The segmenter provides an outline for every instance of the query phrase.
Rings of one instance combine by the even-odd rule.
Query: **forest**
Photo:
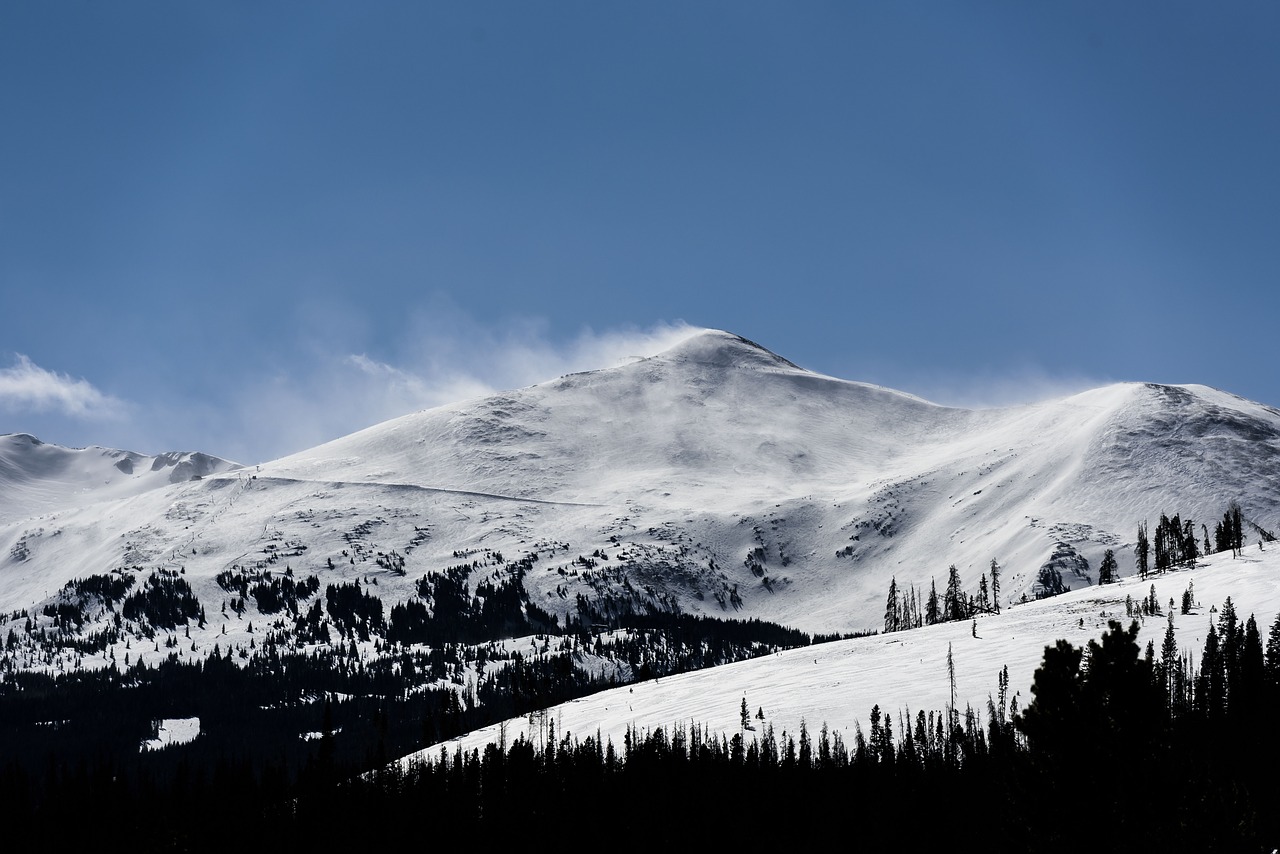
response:
[[[987,707],[904,711],[872,706],[850,742],[818,720],[779,734],[742,700],[738,733],[713,732],[695,723],[627,732],[622,741],[557,734],[544,717],[536,739],[505,739],[469,753],[455,747],[409,765],[390,761],[475,729],[622,684],[732,662],[828,640],[757,620],[725,620],[652,610],[604,614],[581,602],[582,620],[564,628],[526,601],[517,563],[510,575],[471,590],[465,566],[423,577],[418,598],[389,609],[358,584],[321,587],[316,579],[236,570],[217,579],[238,618],[248,602],[293,621],[298,637],[339,635],[339,642],[303,648],[265,624],[258,643],[183,661],[176,655],[53,674],[11,666],[42,647],[141,643],[176,647],[183,623],[207,620],[180,574],[94,576],[70,585],[68,598],[38,616],[15,614],[0,657],[0,815],[14,825],[55,829],[59,847],[100,842],[108,827],[140,850],[222,850],[228,843],[293,848],[387,843],[424,834],[543,850],[589,840],[625,851],[676,842],[759,847],[826,839],[833,815],[854,849],[941,847],[976,838],[995,851],[1155,848],[1180,851],[1272,851],[1280,840],[1279,742],[1269,724],[1280,702],[1280,615],[1265,633],[1228,598],[1214,607],[1203,649],[1178,649],[1172,614],[1192,610],[1193,589],[1167,604],[1168,629],[1161,647],[1137,645],[1138,624],[1113,619],[1103,635],[1080,648],[1063,639],[1045,648],[1025,709],[1009,693],[1008,668],[995,675]],[[964,594],[953,566],[945,593],[921,609],[918,594],[890,587],[885,632],[984,614],[999,607],[1000,566],[993,561],[974,595]],[[1156,570],[1137,551],[1138,575],[1194,560],[1196,538],[1176,539],[1194,528],[1176,515],[1156,526]],[[199,736],[189,743],[139,749],[168,718],[199,718]],[[1167,615],[1152,593],[1124,604],[1126,619]],[[1238,514],[1227,512],[1214,545],[1239,550]],[[74,635],[94,609],[116,616],[100,632]],[[527,636],[525,648],[494,641],[502,635]],[[380,654],[364,656],[356,643],[372,637]]]
[[[1280,699],[1280,616],[1264,641],[1252,616],[1242,620],[1229,599],[1220,606],[1194,673],[1169,633],[1163,649],[1139,648],[1136,623],[1111,622],[1105,634],[1081,648],[1062,640],[1046,648],[1025,710],[1009,703],[1007,673],[997,674],[985,714],[970,707],[921,712],[895,731],[890,713],[875,705],[849,745],[822,724],[790,734],[748,731],[751,709],[742,700],[742,730],[729,736],[692,725],[628,732],[620,745],[597,736],[559,737],[551,724],[535,742],[521,738],[465,753],[458,748],[407,766],[386,763],[411,741],[394,722],[419,714],[442,736],[481,724],[474,711],[455,707],[451,690],[398,707],[367,698],[324,702],[317,736],[302,755],[281,754],[287,728],[260,732],[251,712],[287,681],[331,678],[347,690],[370,689],[378,678],[317,660],[314,672],[257,673],[212,660],[205,671],[158,673],[125,691],[98,694],[103,685],[70,684],[8,697],[3,704],[7,732],[16,705],[47,712],[104,698],[97,723],[106,729],[130,717],[120,704],[146,705],[149,690],[171,697],[209,693],[228,698],[226,722],[245,742],[207,740],[150,754],[152,762],[129,761],[102,749],[103,736],[65,746],[62,755],[6,761],[0,769],[0,798],[7,820],[58,829],[59,842],[91,844],[109,827],[142,850],[221,850],[229,843],[289,848],[388,843],[417,835],[545,850],[584,840],[630,851],[675,842],[758,847],[826,839],[833,816],[854,850],[920,849],[979,837],[986,849],[1016,851],[1118,850],[1269,851],[1280,836],[1280,780],[1274,772],[1280,745],[1270,724]],[[555,701],[563,689],[554,674],[540,674],[545,691],[527,709]]]

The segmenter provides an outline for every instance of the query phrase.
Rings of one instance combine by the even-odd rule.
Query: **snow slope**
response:
[[[226,596],[213,577],[232,566],[261,565],[315,574],[323,584],[362,579],[389,605],[415,596],[415,580],[484,549],[540,558],[523,585],[552,614],[576,616],[576,598],[622,597],[633,607],[768,619],[812,631],[863,630],[880,626],[890,579],[924,590],[954,562],[970,592],[994,557],[1003,567],[1003,601],[1033,592],[1038,571],[1056,552],[1079,555],[1091,569],[1065,580],[1076,589],[1091,582],[1104,549],[1115,549],[1123,575],[1133,571],[1132,542],[1139,522],[1175,512],[1211,527],[1234,498],[1249,520],[1270,530],[1280,527],[1280,412],[1203,386],[1116,384],[1058,400],[998,410],[951,409],[884,388],[815,374],[730,333],[707,330],[650,359],[405,416],[249,471],[204,456],[146,458],[100,449],[73,451],[34,444],[30,437],[5,437],[0,463],[0,611],[41,604],[69,580],[125,567],[180,569],[211,613]],[[403,564],[403,575],[384,565],[392,552]]]
[[[628,726],[642,731],[699,724],[708,733],[738,734],[741,703],[745,697],[756,732],[745,732],[748,741],[767,725],[796,737],[802,721],[814,735],[824,723],[851,747],[857,727],[866,727],[872,705],[879,705],[900,735],[905,720],[919,711],[944,711],[951,697],[946,657],[950,649],[955,667],[958,711],[970,706],[986,721],[988,697],[995,697],[1000,669],[1009,668],[1009,693],[1023,710],[1033,699],[1030,688],[1045,648],[1061,638],[1080,648],[1100,638],[1113,618],[1127,628],[1126,596],[1139,601],[1154,588],[1166,616],[1140,618],[1139,645],[1153,643],[1157,658],[1166,632],[1169,599],[1179,603],[1189,586],[1197,604],[1187,616],[1175,612],[1174,629],[1179,652],[1190,652],[1197,667],[1209,625],[1229,595],[1242,623],[1253,615],[1264,638],[1280,610],[1280,544],[1262,552],[1255,547],[1238,559],[1218,554],[1194,568],[1075,591],[1054,598],[1019,605],[978,619],[976,638],[969,622],[941,624],[916,630],[799,648],[762,658],[621,687],[550,708],[548,716],[559,736],[602,736],[620,749]],[[402,758],[405,765],[423,757],[438,758],[442,746],[451,757],[459,747],[467,752],[501,740],[522,737],[538,742],[541,723],[518,717]]]
[[[88,504],[130,497],[151,490],[238,468],[237,464],[198,452],[172,452],[149,456],[127,451],[95,447],[75,449],[44,443],[29,434],[0,434],[0,523],[22,519],[50,510],[63,510]]]

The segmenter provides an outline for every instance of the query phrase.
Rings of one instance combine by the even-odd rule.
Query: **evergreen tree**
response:
[[[1218,618],[1218,634],[1221,647],[1222,671],[1225,689],[1224,703],[1229,710],[1232,700],[1232,694],[1239,690],[1241,652],[1244,639],[1244,629],[1240,622],[1232,600],[1229,595],[1224,602]]]
[[[1147,523],[1144,521],[1139,524],[1135,554],[1137,569],[1140,576],[1145,579],[1149,570],[1149,543],[1147,531]]]
[[[1160,674],[1166,696],[1168,700],[1170,711],[1172,711],[1174,693],[1174,675],[1177,669],[1178,651],[1174,629],[1174,615],[1171,609],[1167,619],[1167,628],[1162,645],[1160,661]]]
[[[1188,519],[1184,524],[1182,553],[1183,561],[1193,567],[1198,556],[1198,545],[1194,529],[1194,522]]]
[[[802,716],[800,724],[800,736],[799,755],[798,760],[801,767],[807,769],[812,767],[812,745],[811,741],[804,718]]]
[[[1080,674],[1083,651],[1061,638],[1052,646],[1045,646],[1042,662],[1035,672],[1031,689],[1033,700],[1017,721],[1017,725],[1027,739],[1032,755],[1053,761],[1073,755],[1078,733],[1077,727],[1063,724],[1078,717],[1082,692]]]
[[[1230,557],[1235,557],[1235,539],[1231,531],[1231,517],[1230,512],[1222,513],[1222,520],[1213,528],[1213,552],[1225,552],[1227,548],[1233,552]]]
[[[901,626],[901,613],[895,576],[891,581],[886,603],[884,618],[884,633],[898,632]]]
[[[1118,580],[1116,575],[1117,567],[1117,563],[1113,549],[1107,549],[1105,552],[1099,568],[1099,584],[1109,584]]]
[[[993,558],[990,565],[991,585],[991,592],[994,609],[998,615],[1000,612],[1000,567],[996,559]]]
[[[947,739],[946,743],[948,759],[954,760],[955,731],[957,714],[956,705],[956,683],[954,662],[951,643],[948,643],[947,665],[950,689],[950,697],[947,710],[948,724]]]
[[[948,582],[944,597],[943,609],[944,613],[943,619],[947,621],[955,621],[965,619],[964,596],[957,567],[953,564],[949,568]]]
[[[1266,647],[1265,670],[1268,682],[1275,688],[1280,689],[1280,614],[1278,614],[1269,631]]]
[[[1196,680],[1195,693],[1196,706],[1200,713],[1213,720],[1220,718],[1225,709],[1225,683],[1223,673],[1221,652],[1217,630],[1211,619],[1209,625],[1204,648],[1201,659],[1201,670]]]
[[[1262,704],[1265,680],[1265,662],[1262,641],[1254,616],[1251,614],[1245,624],[1239,656],[1239,674],[1234,696],[1229,694],[1231,710],[1239,715],[1250,719],[1259,711]],[[1245,723],[1246,730],[1249,724]]]
[[[1221,521],[1215,525],[1215,542],[1216,550],[1220,552],[1230,549],[1235,557],[1238,551],[1243,548],[1243,525],[1242,512],[1238,503],[1233,500],[1230,504]]]
[[[932,625],[940,622],[940,617],[939,600],[936,588],[936,580],[931,579],[931,589],[926,603],[925,614],[925,625]]]

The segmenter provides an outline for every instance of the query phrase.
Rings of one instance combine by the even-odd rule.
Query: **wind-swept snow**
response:
[[[88,504],[129,497],[151,490],[237,468],[237,464],[198,452],[173,452],[150,456],[127,451],[94,447],[75,449],[44,443],[29,434],[0,434],[0,524],[52,510],[63,510]]]
[[[1240,502],[1247,521],[1270,531],[1280,527],[1280,412],[1206,387],[1120,383],[1057,400],[993,411],[942,407],[901,392],[812,373],[738,336],[708,329],[651,358],[404,416],[252,470],[227,471],[228,463],[201,456],[145,458],[101,449],[72,451],[9,435],[0,450],[0,610],[22,609],[43,601],[71,579],[127,567],[180,569],[200,600],[216,606],[226,595],[212,580],[225,569],[272,560],[327,583],[380,580],[373,592],[391,604],[415,596],[414,580],[457,562],[457,555],[485,549],[540,558],[523,582],[530,595],[563,620],[577,615],[576,600],[624,590],[633,608],[673,608],[720,617],[759,617],[815,632],[866,630],[880,626],[890,579],[922,595],[955,564],[969,593],[995,558],[1001,565],[1004,604],[1034,592],[1038,570],[1056,554],[1078,555],[1063,581],[1076,589],[1093,583],[1103,551],[1114,549],[1123,575],[1134,571],[1132,545],[1139,522],[1175,512],[1211,530],[1232,499]],[[394,550],[402,574],[376,562]]]

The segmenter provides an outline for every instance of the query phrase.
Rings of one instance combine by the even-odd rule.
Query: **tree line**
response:
[[[976,592],[970,595],[962,588],[957,567],[953,564],[949,567],[947,583],[943,595],[939,596],[935,579],[931,579],[930,590],[921,606],[921,593],[913,584],[905,591],[897,585],[896,576],[892,578],[886,602],[883,629],[885,633],[908,630],[938,623],[970,619],[980,614],[1000,613],[1000,564],[993,558],[988,571],[983,572]]]

